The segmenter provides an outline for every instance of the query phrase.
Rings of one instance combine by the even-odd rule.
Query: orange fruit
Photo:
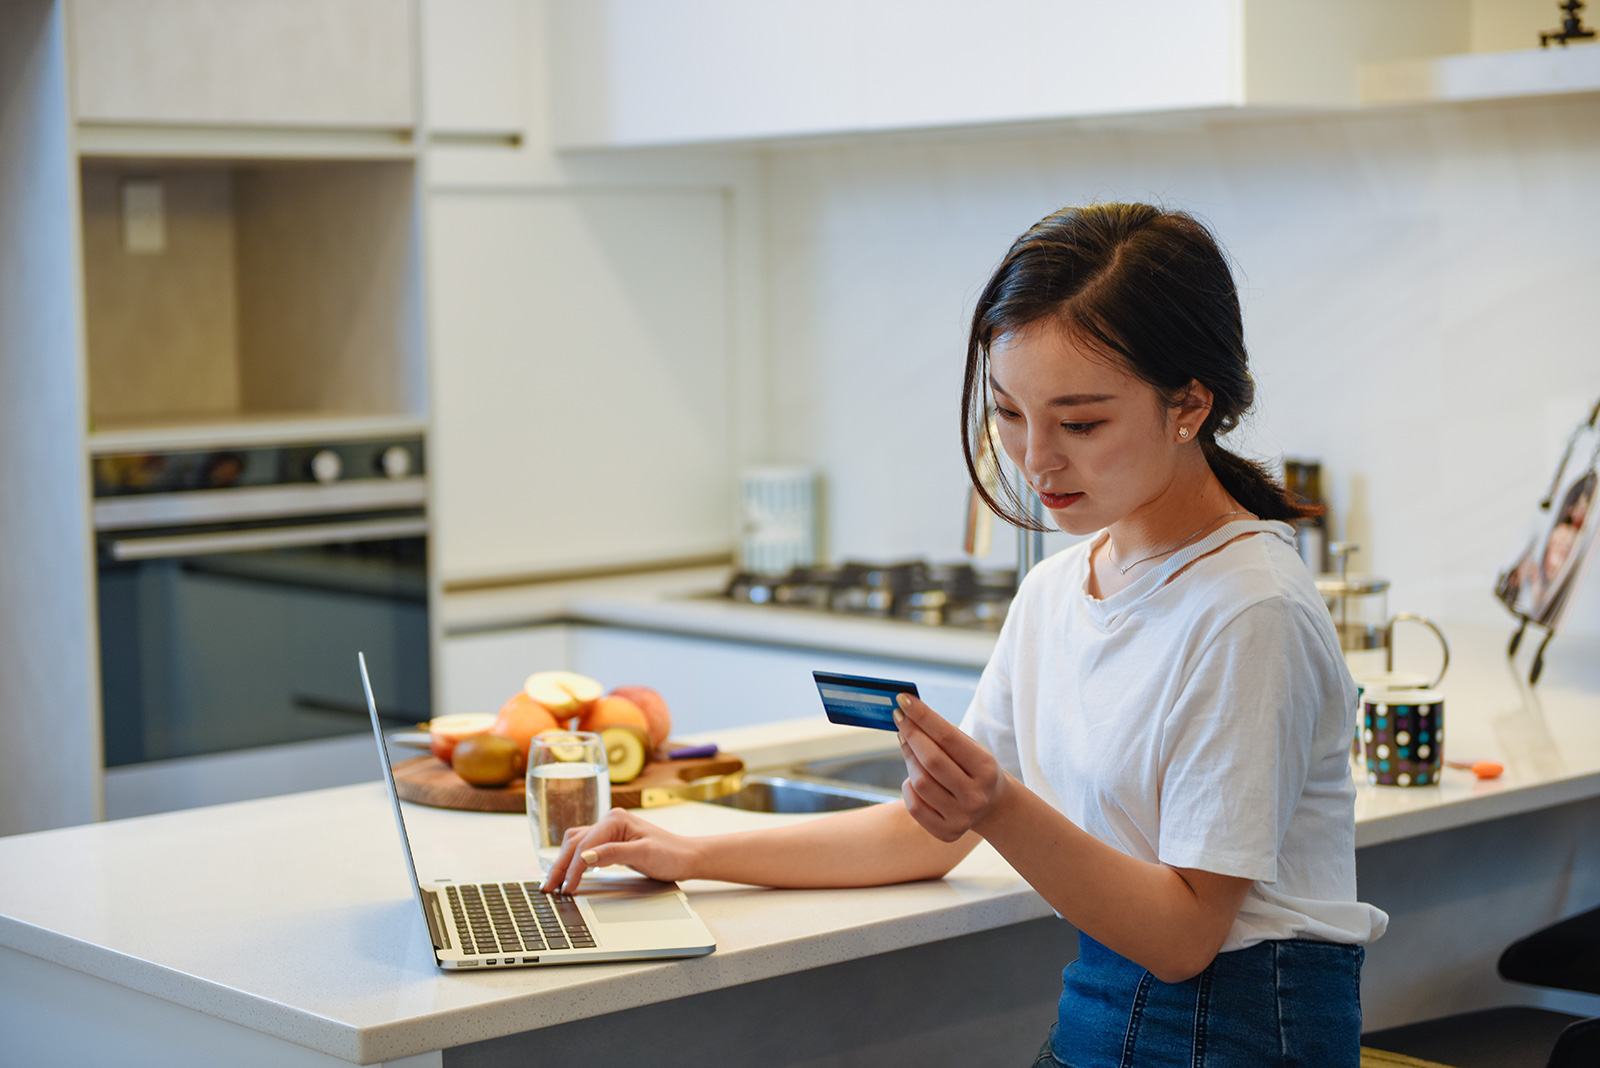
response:
[[[639,706],[627,698],[612,695],[599,698],[578,720],[578,730],[598,732],[607,727],[619,725],[635,727],[648,733],[648,721]]]
[[[560,724],[550,710],[532,698],[524,691],[520,691],[505,702],[491,728],[491,733],[512,740],[517,746],[525,767],[532,738],[540,732],[559,728]]]

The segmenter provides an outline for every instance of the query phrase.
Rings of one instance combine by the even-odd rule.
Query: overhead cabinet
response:
[[[414,123],[412,3],[405,0],[72,0],[69,8],[75,109],[81,123],[102,124],[383,128],[410,128]]]
[[[732,394],[726,193],[719,189],[461,188],[431,193],[428,228],[433,420],[430,443],[436,529],[434,563],[445,585],[509,580],[554,572],[726,555],[733,539]]]
[[[722,142],[1252,107],[1351,107],[1360,104],[1362,62],[1467,50],[1470,0],[1150,0],[1137,4],[1084,0],[929,0],[913,5],[887,0],[698,0],[553,0],[551,60],[557,143],[568,149]]]
[[[423,0],[419,9],[422,22],[422,70],[424,82],[424,114],[428,131],[434,138],[520,138],[525,122],[523,103],[528,73],[524,68],[525,0]]]

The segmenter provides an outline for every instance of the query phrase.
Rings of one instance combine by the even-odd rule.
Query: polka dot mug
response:
[[[1444,738],[1444,699],[1438,691],[1422,689],[1369,689],[1362,694],[1362,719],[1359,736],[1364,746],[1368,782],[1377,785],[1408,786],[1432,786],[1438,783],[1442,762]]]

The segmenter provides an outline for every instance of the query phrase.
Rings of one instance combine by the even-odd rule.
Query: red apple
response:
[[[648,687],[635,685],[618,687],[612,691],[612,695],[626,698],[636,704],[645,715],[652,744],[659,747],[665,744],[670,733],[672,721],[667,704],[658,692]]]

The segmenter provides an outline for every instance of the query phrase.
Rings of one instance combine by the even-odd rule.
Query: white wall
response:
[[[49,0],[8,4],[0,21],[0,251],[0,504],[0,740],[0,836],[86,822],[99,813],[100,730],[91,603],[87,465],[83,463],[84,367],[80,357],[82,320],[75,283],[79,235],[77,174],[69,153],[62,6]]]
[[[826,541],[831,558],[959,557],[964,487],[957,423],[965,324],[982,283],[1014,235],[1057,206],[1099,199],[1153,199],[1194,212],[1214,226],[1235,259],[1258,386],[1258,412],[1232,439],[1248,454],[1321,458],[1339,532],[1363,544],[1354,566],[1392,578],[1390,608],[1496,623],[1509,620],[1487,592],[1527,528],[1566,435],[1600,394],[1593,308],[1600,271],[1600,100],[1592,97],[1313,119],[1253,119],[1198,129],[1175,123],[1025,135],[903,138],[787,149],[767,157],[769,458],[817,464],[827,481]],[[1572,607],[1569,629],[1600,633],[1600,579],[1591,578]],[[1010,555],[1012,539],[997,536],[996,559]]]

